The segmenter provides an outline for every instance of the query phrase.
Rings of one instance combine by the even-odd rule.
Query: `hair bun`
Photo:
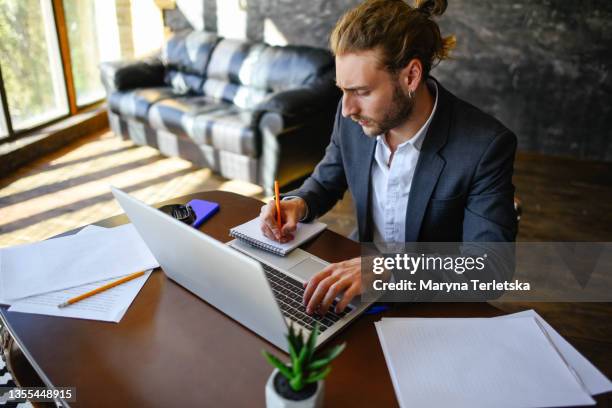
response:
[[[442,15],[445,11],[448,4],[447,0],[416,0],[416,9],[424,13],[429,17]]]

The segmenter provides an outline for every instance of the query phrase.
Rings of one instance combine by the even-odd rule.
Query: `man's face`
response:
[[[404,123],[410,116],[413,110],[414,102],[402,88],[397,77],[379,66],[378,53],[377,49],[359,52],[336,55],[336,81],[338,86],[343,92],[343,100],[342,115],[350,118],[361,125],[365,134],[372,137],[382,134]]]

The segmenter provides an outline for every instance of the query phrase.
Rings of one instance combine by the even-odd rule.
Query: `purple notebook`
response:
[[[193,210],[196,216],[196,219],[192,225],[193,227],[198,228],[202,223],[208,219],[213,215],[219,210],[219,204],[217,203],[204,200],[194,199],[187,203]]]

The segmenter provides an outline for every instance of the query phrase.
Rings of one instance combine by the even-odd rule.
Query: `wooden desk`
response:
[[[264,406],[264,385],[272,369],[261,355],[261,349],[279,350],[203,301],[168,279],[160,270],[154,272],[119,324],[8,312],[5,307],[0,309],[0,314],[19,347],[47,385],[76,387],[77,402],[70,406],[102,407],[117,406],[141,407],[156,406],[213,406],[217,407]],[[333,370],[326,384],[326,407],[387,407],[398,406],[373,323],[383,315],[361,317],[330,343],[348,342],[347,350],[333,363]],[[182,197],[161,204],[184,203],[196,197],[220,203],[221,210],[203,225],[201,230],[224,242],[229,241],[228,228],[253,218],[259,213],[261,201],[231,193],[212,191]],[[403,304],[384,314],[388,316],[485,317],[503,314],[499,310],[485,303]],[[359,245],[331,231],[327,231],[303,248],[326,260],[334,262],[359,255]],[[96,223],[107,228],[127,222],[126,216],[118,216]]]

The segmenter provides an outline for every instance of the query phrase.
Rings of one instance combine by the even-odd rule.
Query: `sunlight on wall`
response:
[[[246,39],[246,27],[247,15],[246,11],[241,9],[239,0],[217,0],[217,26],[219,35],[226,38],[241,39]]]
[[[96,37],[99,43],[99,62],[116,60],[121,58],[120,44],[118,26],[116,14],[115,1],[95,0],[94,6]]]
[[[284,35],[280,32],[274,22],[267,17],[264,21],[264,41],[271,45],[284,46],[288,44],[288,42]]]
[[[162,13],[153,0],[131,0],[132,30],[134,52],[136,57],[144,55],[159,50],[162,44],[164,39],[164,34]]]
[[[176,4],[186,18],[194,29],[199,30],[204,30],[204,0],[176,0]],[[230,0],[220,0],[227,2]]]

